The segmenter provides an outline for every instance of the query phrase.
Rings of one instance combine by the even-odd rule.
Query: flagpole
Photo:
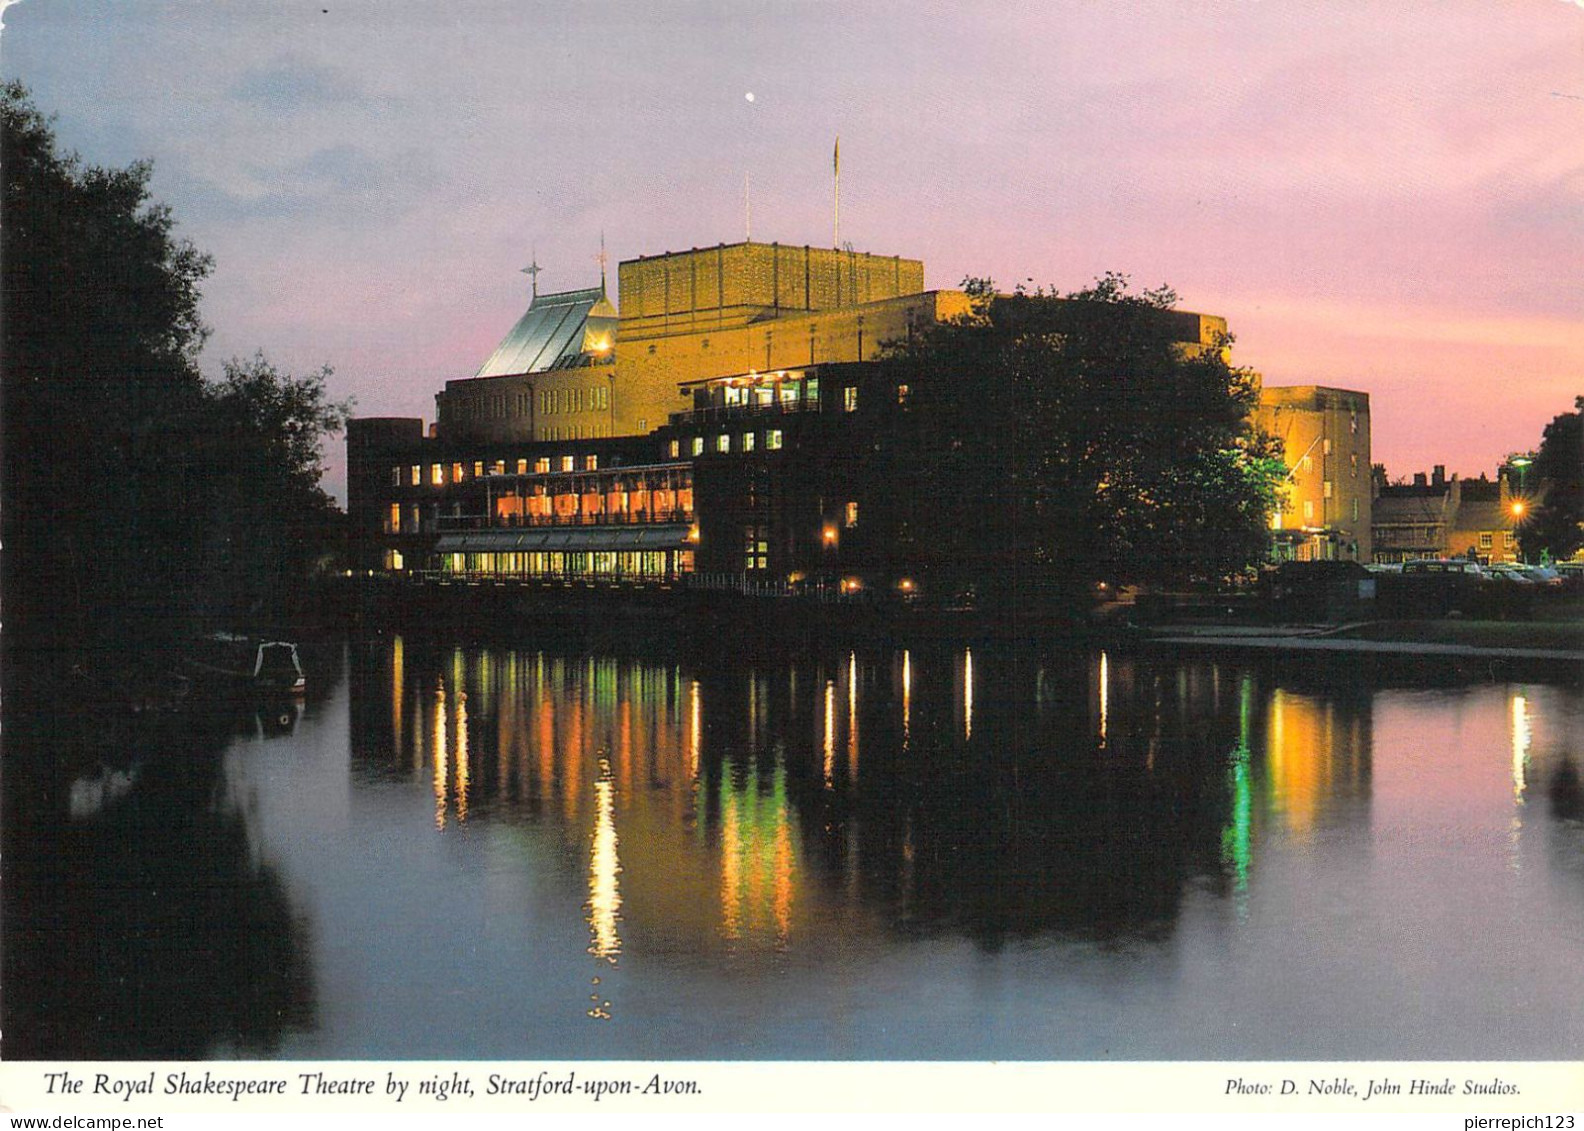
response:
[[[833,155],[834,201],[833,240],[833,247],[840,249],[839,224],[840,201],[839,180],[840,172],[839,149],[839,136],[837,134]]]

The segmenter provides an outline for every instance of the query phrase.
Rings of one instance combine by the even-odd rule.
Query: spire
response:
[[[536,262],[536,251],[531,254],[531,260],[530,265],[522,269],[521,272],[530,276],[532,289],[532,298],[537,299],[537,275],[544,269]]]
[[[606,298],[606,273],[607,255],[605,247],[605,240],[603,230],[600,232],[600,249],[596,259],[600,268],[601,296]]]

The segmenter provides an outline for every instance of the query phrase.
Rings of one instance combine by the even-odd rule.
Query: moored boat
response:
[[[306,680],[295,643],[218,633],[195,642],[185,662],[188,668],[197,679],[228,685],[238,690],[299,695],[306,691]]]

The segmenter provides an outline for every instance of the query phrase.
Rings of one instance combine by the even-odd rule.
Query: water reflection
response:
[[[310,1030],[317,1021],[307,936],[275,867],[262,853],[250,818],[254,797],[235,787],[230,750],[274,751],[292,739],[302,708],[291,703],[198,703],[140,718],[24,696],[7,702],[4,814],[6,871],[4,915],[5,1054],[11,1059],[179,1059],[277,1054],[290,1033]]]
[[[1571,1050],[1584,1019],[1584,802],[1579,781],[1584,701],[1577,688],[1532,684],[1453,686],[1112,649],[1097,653],[910,642],[909,648],[847,647],[782,654],[461,644],[415,636],[352,645],[347,679],[301,713],[246,715],[210,735],[189,720],[112,758],[105,743],[57,774],[46,757],[7,767],[8,874],[6,1003],[36,1053],[116,1055],[715,1057],[1555,1057]],[[92,1021],[111,1009],[148,1023],[137,1033],[106,1033]],[[67,947],[43,946],[71,922]]]
[[[587,912],[592,954],[610,959],[653,933],[697,946],[786,948],[794,943],[802,914],[819,917],[860,905],[896,934],[959,932],[996,947],[1008,938],[1054,931],[1085,937],[1159,937],[1170,930],[1190,882],[1245,896],[1257,864],[1262,822],[1278,821],[1286,836],[1308,837],[1331,806],[1368,798],[1369,699],[1317,698],[1278,687],[1262,694],[1255,675],[1101,654],[1037,656],[939,648],[792,660],[776,678],[763,667],[723,665],[685,672],[677,662],[485,648],[428,650],[414,641],[393,641],[363,658],[385,673],[358,686],[389,688],[389,703],[357,715],[385,720],[386,749],[373,757],[391,773],[422,766],[432,782],[437,832],[456,821],[554,818],[564,840],[589,838]],[[398,709],[430,685],[428,712]],[[680,891],[711,892],[705,899],[676,898]],[[639,922],[649,908],[665,919]]]

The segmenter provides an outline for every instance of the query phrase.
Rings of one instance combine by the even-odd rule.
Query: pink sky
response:
[[[207,366],[261,349],[290,369],[334,366],[333,394],[355,397],[359,415],[433,415],[433,393],[445,380],[470,375],[522,311],[528,287],[517,271],[536,252],[545,290],[592,284],[601,231],[615,259],[741,239],[743,172],[752,175],[754,238],[821,245],[831,240],[830,145],[842,135],[842,237],[860,249],[923,258],[929,287],[955,287],[966,274],[1077,289],[1109,269],[1176,288],[1187,308],[1225,315],[1238,338],[1237,357],[1274,384],[1328,383],[1372,395],[1374,457],[1397,475],[1439,464],[1472,476],[1537,443],[1543,426],[1584,391],[1584,7],[1566,0],[1347,3],[757,4],[260,3],[243,6],[26,2],[5,10],[3,73],[27,82],[66,145],[101,165],[153,158],[155,191],[218,266],[206,288]],[[340,491],[339,444],[330,485]]]

